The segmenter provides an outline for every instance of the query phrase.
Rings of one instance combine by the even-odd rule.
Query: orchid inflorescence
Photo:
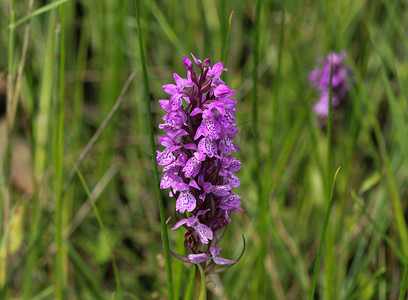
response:
[[[351,75],[351,68],[345,62],[347,55],[344,51],[338,54],[330,51],[326,58],[319,57],[318,61],[320,65],[313,70],[309,75],[309,81],[311,85],[315,87],[320,94],[319,101],[315,104],[314,109],[315,113],[321,117],[326,118],[329,112],[328,106],[329,102],[330,84],[331,60],[333,59],[332,91],[332,106],[334,107],[339,106],[346,96],[350,88],[349,82],[352,80]]]
[[[233,151],[242,150],[232,142],[238,131],[234,115],[236,102],[232,97],[237,92],[228,87],[221,78],[222,71],[229,71],[219,62],[211,66],[210,58],[206,58],[203,62],[197,59],[192,55],[194,63],[201,72],[197,73],[191,60],[183,55],[182,60],[187,73],[187,79],[181,77],[174,72],[173,76],[176,84],[169,84],[163,85],[164,91],[170,95],[170,99],[159,100],[160,105],[167,114],[163,117],[164,123],[158,126],[168,135],[158,137],[161,144],[166,148],[162,151],[157,151],[157,161],[159,165],[164,166],[160,185],[161,189],[171,188],[170,196],[176,198],[175,211],[177,222],[172,229],[176,229],[182,226],[186,229],[184,243],[187,257],[175,254],[178,258],[190,263],[197,264],[206,263],[207,272],[214,270],[216,265],[228,265],[236,262],[218,256],[222,249],[218,244],[227,225],[231,222],[230,216],[241,209],[240,196],[234,194],[232,190],[240,185],[239,179],[233,173],[241,169],[241,162],[231,155]]]

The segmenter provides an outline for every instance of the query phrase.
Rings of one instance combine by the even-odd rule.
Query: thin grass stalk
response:
[[[171,265],[171,260],[168,236],[164,208],[163,200],[161,196],[158,168],[155,149],[153,127],[151,115],[151,109],[150,104],[148,80],[145,56],[144,53],[142,32],[140,22],[139,1],[135,0],[135,10],[138,33],[138,40],[143,76],[145,95],[145,101],[147,113],[147,125],[149,133],[150,148],[151,152],[151,157],[153,165],[153,173],[160,216],[164,250],[165,254],[167,287],[168,291],[168,299],[170,300],[174,299]]]
[[[401,283],[401,285],[398,300],[402,300],[404,299],[407,287],[408,279],[408,263],[405,263],[404,274]]]
[[[277,125],[277,121],[278,111],[277,106],[279,103],[279,92],[281,72],[282,56],[284,39],[285,19],[285,0],[282,0],[282,12],[280,25],[279,40],[279,44],[277,66],[276,74],[273,89],[273,96],[271,106],[272,110],[270,115],[273,116],[269,135],[269,153],[267,163],[267,167],[266,174],[267,176],[271,174],[273,166],[274,150],[273,144],[275,141],[275,133]]]
[[[331,208],[333,201],[334,182],[331,189],[331,184],[329,174],[331,174],[331,161],[332,157],[331,148],[331,134],[332,112],[332,89],[333,67],[333,55],[331,55],[330,75],[329,96],[328,107],[329,111],[327,121],[327,135],[326,156],[326,181],[325,186],[326,198],[328,202],[328,212],[330,213]],[[326,231],[330,231],[330,227],[327,218],[327,224],[325,219],[324,227],[321,238],[319,246],[318,254],[316,259],[310,298],[312,300],[314,295],[315,288],[317,283],[317,277],[318,269],[320,262],[321,252],[323,244],[325,237]],[[326,246],[325,251],[326,255],[326,277],[325,296],[330,298],[330,287],[326,286],[331,282],[331,274],[327,274],[330,270],[330,264],[332,260],[331,245],[331,240],[329,236]],[[335,177],[337,176],[337,170]]]
[[[282,54],[284,38],[285,18],[285,0],[283,0],[282,7],[282,12],[280,25],[278,57],[276,74],[273,89],[273,95],[271,103],[271,113],[272,119],[269,134],[269,152],[266,163],[265,176],[265,181],[263,187],[264,193],[264,197],[268,197],[271,189],[273,185],[270,180],[270,177],[274,168],[274,149],[273,144],[275,141],[275,135],[277,123],[278,110],[277,108],[279,93],[280,78],[281,70]],[[289,154],[289,152],[285,152],[283,147],[280,155]],[[278,159],[277,162],[282,161]]]
[[[6,109],[7,117],[7,129],[5,143],[6,143],[4,157],[2,160],[4,178],[3,199],[3,217],[2,228],[5,229],[10,219],[10,208],[11,204],[10,195],[10,182],[9,178],[11,155],[11,145],[12,127],[10,123],[12,116],[12,106],[14,83],[14,63],[15,41],[15,30],[10,28],[9,33],[8,56],[7,90],[7,99],[6,97],[7,105]],[[8,237],[5,242],[5,250],[3,258],[4,260],[0,262],[2,264],[0,278],[4,278],[8,268],[9,240]],[[10,0],[10,24],[14,24],[15,20],[15,0]],[[4,284],[0,281],[0,285]]]
[[[310,291],[309,300],[313,300],[314,298],[315,291],[316,287],[318,274],[320,263],[322,252],[325,236],[328,225],[330,215],[334,200],[333,193],[334,195],[334,189],[337,176],[340,169],[340,167],[339,167],[336,172],[333,180],[331,189],[330,200],[325,216],[323,226],[323,228],[320,239],[318,251],[314,266],[314,269],[311,289]]]
[[[185,55],[187,52],[184,48],[183,44],[179,40],[178,36],[170,25],[158,6],[155,1],[151,0],[144,0],[144,2],[155,18],[160,25],[166,35],[172,43],[177,49],[180,55]]]
[[[113,248],[108,235],[100,214],[91,193],[85,180],[80,170],[75,165],[74,161],[72,161],[73,166],[75,166],[76,171],[79,178],[82,186],[88,197],[92,205],[93,210],[96,218],[97,218],[98,224],[101,230],[108,247],[112,262],[114,273],[117,291],[119,296],[119,299],[123,299],[122,289],[121,286],[118,269],[115,256],[113,252]],[[68,145],[64,141],[66,148],[69,153]],[[72,154],[68,153],[69,157]]]
[[[96,280],[95,276],[91,273],[86,264],[83,260],[81,256],[69,242],[64,239],[62,241],[64,245],[64,246],[67,250],[69,255],[71,258],[74,265],[79,272],[87,283],[88,284],[90,293],[96,298],[94,299],[106,299],[106,298],[100,288],[100,286]]]
[[[21,56],[19,65],[13,94],[11,95],[13,96],[11,110],[10,121],[9,119],[10,128],[14,128],[15,119],[18,101],[19,95],[20,95],[21,87],[22,76],[25,64],[28,47],[29,40],[30,26],[30,22],[26,24],[24,31],[24,38]],[[32,12],[34,4],[34,0],[30,0],[28,7],[28,11],[29,15]]]
[[[207,1],[205,0],[200,0],[199,3],[200,10],[201,24],[202,27],[204,32],[203,41],[203,48],[202,48],[204,57],[211,56],[212,52],[213,54],[212,43],[211,44],[212,39],[210,29],[208,25],[205,13],[205,5]]]
[[[131,82],[135,76],[135,72],[132,72],[128,78],[121,91],[115,103],[103,121],[80,154],[74,166],[71,171],[65,184],[63,190],[63,196],[66,193],[73,179],[76,172],[76,168],[79,168],[83,161],[89,153],[105,129],[112,119],[119,108],[124,98],[124,96]]]
[[[49,225],[51,220],[52,215],[50,214],[44,222],[44,223],[38,225],[36,234],[32,240],[32,241],[28,246],[26,251],[21,255],[19,260],[17,264],[11,269],[9,273],[6,281],[4,285],[0,291],[0,299],[5,299],[6,289],[10,286],[14,279],[18,271],[22,268],[23,264],[29,265],[31,259],[32,262],[33,253],[36,249],[38,244],[43,233]],[[31,300],[33,297],[27,297],[23,293],[23,299],[27,299]],[[24,280],[23,285],[24,289],[23,291],[25,294],[25,285]],[[31,235],[34,232],[30,232]],[[34,215],[36,212],[34,210]]]
[[[221,49],[220,47],[221,52],[221,56],[224,57],[225,53],[225,48],[227,47],[228,41],[225,40],[226,32],[225,20],[226,14],[226,0],[220,0],[219,3],[220,3],[219,7],[219,11],[218,18],[219,16],[220,35],[220,43]],[[222,61],[225,67],[226,62],[223,58]]]
[[[63,266],[64,264],[62,250],[62,218],[63,210],[62,212],[63,204],[62,188],[63,182],[63,159],[64,147],[63,143],[64,121],[65,97],[65,6],[63,3],[59,9],[59,44],[58,89],[58,103],[57,107],[58,111],[57,136],[55,152],[55,165],[54,163],[55,171],[54,177],[55,201],[55,223],[56,229],[55,233],[56,245],[56,293],[57,299],[64,300],[65,283],[63,273]]]
[[[229,19],[227,31],[225,40],[225,44],[223,49],[223,53],[222,60],[224,66],[228,65],[227,64],[227,59],[229,48],[230,35],[232,18],[234,11],[231,11],[231,13]],[[222,0],[221,2],[223,2]]]
[[[20,19],[15,22],[11,23],[9,27],[14,30],[16,28],[20,25],[26,22],[39,15],[47,12],[52,10],[56,8],[60,5],[64,3],[70,1],[68,0],[60,0],[53,2],[43,6],[42,8],[37,9],[31,13]],[[15,1],[13,0],[9,0],[13,2]]]
[[[333,56],[331,53],[330,79],[329,90],[329,96],[327,126],[327,141],[326,149],[327,153],[326,164],[326,183],[325,187],[327,203],[331,202],[330,192],[331,184],[330,173],[331,175],[332,157],[332,149],[331,145],[332,133],[332,116],[333,112],[332,107],[332,94],[333,62]],[[325,293],[325,297],[330,300],[331,296],[332,280],[334,270],[333,269],[333,247],[332,232],[331,228],[330,223],[328,225],[326,238],[325,251],[325,264],[326,270],[325,274],[326,276]]]
[[[259,64],[259,46],[260,24],[261,0],[257,0],[256,2],[255,23],[253,45],[253,91],[252,114],[252,133],[254,138],[253,141],[253,148],[255,160],[255,168],[253,172],[256,189],[256,193],[259,204],[258,216],[259,215],[258,231],[260,236],[264,237],[266,218],[266,210],[268,199],[263,197],[262,186],[259,169],[261,167],[259,143],[259,135],[258,120],[259,116],[258,109],[258,85],[257,87],[258,79],[257,68]],[[259,249],[257,269],[256,276],[254,276],[252,293],[255,298],[260,294],[264,294],[261,289],[265,288],[265,273],[264,260],[266,249],[265,250],[266,244],[265,238],[262,238],[260,247]]]

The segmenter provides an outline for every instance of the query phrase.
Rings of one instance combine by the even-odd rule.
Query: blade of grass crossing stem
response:
[[[230,37],[231,26],[232,18],[234,11],[231,11],[230,18],[229,16],[228,26],[226,34],[225,42],[223,52],[222,60],[224,67],[226,66],[228,53],[229,49],[229,45]]]
[[[55,234],[56,242],[56,278],[57,276],[56,285],[57,285],[56,292],[57,299],[64,299],[65,283],[63,272],[64,260],[63,261],[62,237],[62,211],[63,203],[62,205],[63,198],[62,194],[63,170],[63,159],[64,147],[63,142],[64,120],[65,96],[65,5],[61,5],[59,11],[60,22],[59,49],[59,53],[58,98],[57,112],[58,116],[57,121],[58,123],[56,135],[57,135],[56,146],[54,150],[54,159],[55,157],[54,165],[55,169],[54,180],[54,186],[56,199],[55,200],[55,222],[56,230]]]
[[[87,144],[79,156],[72,170],[69,175],[64,187],[63,192],[64,196],[76,172],[76,168],[79,168],[81,164],[95,144],[98,139],[112,119],[119,108],[121,104],[125,94],[131,82],[135,76],[135,72],[132,72],[128,78],[122,89],[120,94],[112,108]]]
[[[64,3],[70,1],[68,0],[59,0],[46,5],[41,7],[41,8],[34,10],[33,12],[26,16],[20,19],[16,22],[13,24],[12,22],[10,25],[10,29],[13,29],[34,17],[44,13],[52,10],[56,8],[60,5]],[[15,1],[13,0],[12,0],[13,2]]]
[[[112,264],[114,272],[116,284],[117,291],[119,296],[119,299],[123,299],[118,269],[112,246],[110,241],[105,227],[101,217],[98,209],[96,206],[90,191],[81,172],[80,171],[76,166],[74,161],[72,161],[73,166],[74,166],[83,188],[87,195],[92,205],[93,210],[98,222],[98,224],[109,248],[110,255],[112,260]],[[69,149],[66,143],[65,144],[66,148],[69,153]],[[69,154],[68,152],[69,156],[71,156],[70,152]]]
[[[156,1],[148,0],[144,0],[144,1],[148,8],[156,19],[166,35],[173,44],[178,50],[181,55],[185,55],[186,51],[177,36],[173,29],[170,25],[161,11],[155,2]]]
[[[385,274],[385,270],[384,269],[380,269],[375,272],[374,275],[361,284],[361,285],[357,291],[356,291],[351,295],[347,298],[348,300],[361,299],[363,298],[364,290],[372,283],[380,277],[384,275]],[[360,298],[357,297],[361,296],[360,297]]]
[[[327,140],[326,181],[326,185],[325,187],[327,203],[331,202],[331,189],[331,180],[329,174],[331,174],[332,158],[331,140],[332,132],[332,116],[333,112],[332,107],[332,93],[333,65],[333,56],[331,53],[330,74],[329,95],[328,108],[327,131]],[[327,229],[325,248],[325,278],[326,282],[325,287],[325,299],[332,299],[332,288],[335,283],[333,282],[334,268],[333,245],[333,240],[331,227],[329,222]]]
[[[151,157],[153,165],[153,172],[158,203],[163,239],[163,243],[165,255],[166,266],[168,295],[168,299],[172,300],[174,296],[173,287],[171,265],[171,261],[169,245],[166,222],[163,200],[161,196],[158,168],[156,157],[154,142],[153,123],[152,125],[148,80],[145,56],[144,57],[143,41],[142,32],[140,23],[139,2],[140,1],[136,0],[135,3],[135,10],[138,33],[138,39],[140,55],[140,59],[142,67],[143,73],[143,78],[145,94],[145,101],[147,114],[147,118],[151,153]]]
[[[315,262],[312,283],[309,300],[313,300],[314,299],[315,289],[316,288],[318,272],[320,263],[323,245],[327,228],[332,207],[334,201],[333,197],[336,179],[340,168],[340,166],[335,173],[331,189],[330,200],[325,216],[323,225],[323,229],[321,234],[319,246],[317,256]]]
[[[407,287],[408,271],[408,263],[405,263],[404,273],[403,278],[401,282],[401,285],[398,299],[401,300],[405,299],[405,295]]]
[[[40,293],[35,296],[33,296],[31,300],[37,300],[52,299],[52,295],[54,292],[54,288],[53,286],[49,286],[40,292]]]

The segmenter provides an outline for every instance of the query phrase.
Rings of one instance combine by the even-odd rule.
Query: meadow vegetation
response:
[[[141,58],[139,53],[138,34],[143,36],[156,149],[163,150],[156,137],[164,133],[158,127],[164,114],[157,100],[166,98],[161,85],[173,82],[173,73],[185,74],[181,57],[193,55],[202,60],[209,56],[213,64],[221,60],[229,71],[222,77],[236,93],[238,131],[235,143],[243,150],[236,153],[243,166],[237,174],[242,185],[234,190],[241,198],[243,211],[235,214],[220,244],[225,258],[236,259],[242,251],[244,235],[246,243],[245,252],[239,262],[224,272],[207,277],[207,299],[405,299],[408,268],[407,188],[408,180],[408,3],[400,0],[307,0],[259,0],[255,1],[199,0],[88,1],[82,0],[37,1],[0,0],[0,299],[168,299],[165,258],[149,142]],[[318,117],[312,109],[319,96],[307,80],[320,55],[325,57],[329,51],[345,51],[353,76],[348,95],[340,106],[333,108],[330,120]],[[193,267],[171,257],[174,299],[191,299]],[[184,255],[183,229],[173,231],[175,199],[169,197],[168,190],[162,190],[171,251]],[[136,2],[140,10],[140,31],[135,12]]]

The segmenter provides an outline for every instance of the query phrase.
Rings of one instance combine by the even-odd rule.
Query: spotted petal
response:
[[[187,210],[189,212],[193,211],[195,209],[196,205],[196,201],[195,197],[191,193],[187,191],[182,191],[184,192],[180,192],[180,194],[176,202],[176,210],[181,211],[179,212],[183,213]]]
[[[175,157],[170,149],[171,148],[167,148],[162,151],[164,152],[157,151],[157,163],[162,166],[164,166],[168,165],[174,161],[175,159]]]
[[[189,254],[188,257],[191,263],[194,264],[199,264],[208,261],[211,257],[212,256],[208,253],[201,253],[197,254]]]
[[[207,244],[210,242],[208,241],[213,239],[213,233],[211,229],[207,226],[198,222],[197,223],[194,227],[194,228],[198,235],[202,244]]]

